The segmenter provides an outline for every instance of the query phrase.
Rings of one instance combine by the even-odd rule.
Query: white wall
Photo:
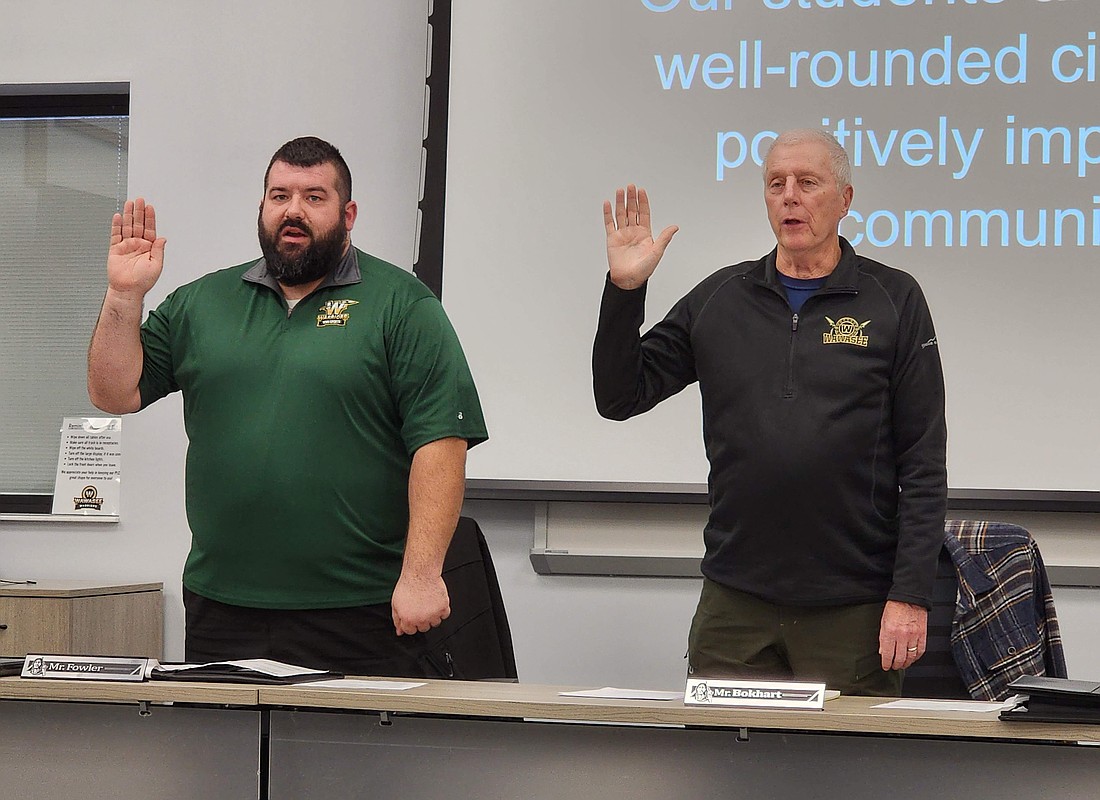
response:
[[[528,557],[535,528],[536,503],[499,501],[467,501],[463,513],[478,520],[491,549],[512,632],[520,680],[530,682],[557,684],[664,688],[669,690],[682,688],[686,674],[686,651],[687,633],[700,588],[700,580],[673,578],[627,578],[588,576],[548,576],[535,574]],[[594,517],[591,524],[597,528],[601,521]]]

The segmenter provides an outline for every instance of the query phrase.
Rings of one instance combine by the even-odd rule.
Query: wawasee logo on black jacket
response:
[[[869,324],[870,320],[860,323],[852,317],[843,317],[836,321],[834,321],[826,315],[825,319],[832,328],[831,332],[823,333],[823,344],[847,344],[862,347],[868,347],[869,337],[863,333],[863,329]]]

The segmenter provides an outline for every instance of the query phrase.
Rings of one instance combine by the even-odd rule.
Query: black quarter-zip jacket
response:
[[[693,289],[643,337],[645,287],[627,292],[606,281],[593,353],[594,392],[599,413],[620,421],[644,412],[698,380],[702,400],[704,445],[709,462],[710,517],[704,533],[703,574],[715,581],[781,605],[838,605],[892,599],[930,607],[937,557],[943,541],[946,506],[946,429],[942,369],[933,323],[920,287],[910,275],[858,255],[841,237],[842,259],[821,288],[794,315],[776,273],[776,253],[718,270]]]

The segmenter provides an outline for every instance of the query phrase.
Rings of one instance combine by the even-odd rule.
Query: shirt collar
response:
[[[358,262],[358,250],[350,245],[335,267],[325,278],[316,290],[332,286],[339,286],[355,284],[361,282],[361,275]],[[242,276],[243,280],[269,287],[282,297],[282,291],[277,281],[268,271],[265,259],[261,258],[252,265]]]

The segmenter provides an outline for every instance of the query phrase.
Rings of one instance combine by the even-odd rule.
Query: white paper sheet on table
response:
[[[604,687],[599,689],[559,692],[560,696],[615,699],[661,700],[663,701],[683,699],[683,692],[676,692],[617,688],[613,687]]]
[[[932,699],[902,699],[876,705],[871,708],[922,710],[929,711],[953,711],[983,713],[998,712],[1003,709],[1013,707],[1017,702],[1018,698],[1014,696],[1005,701],[983,701],[946,699],[942,700]]]
[[[391,681],[356,679],[333,679],[327,680],[314,681],[303,685],[309,688],[317,687],[328,688],[392,691],[402,691],[427,685],[423,682],[413,682]]]

